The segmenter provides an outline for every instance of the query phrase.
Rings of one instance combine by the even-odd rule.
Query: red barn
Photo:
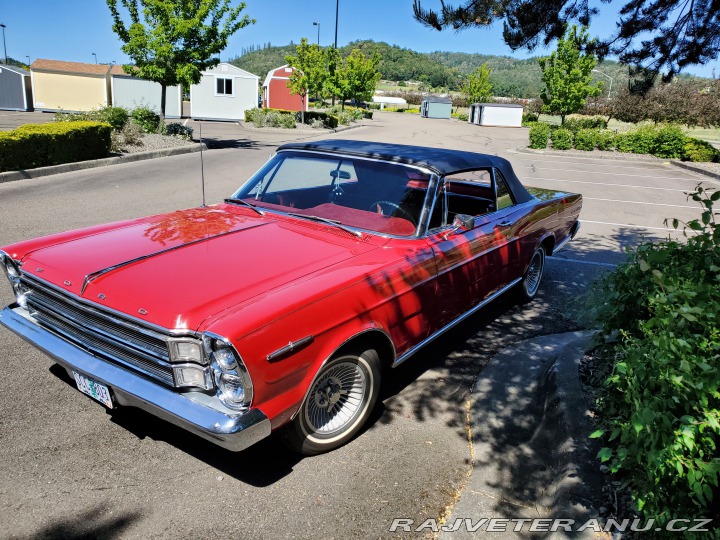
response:
[[[263,107],[296,111],[301,111],[303,107],[302,99],[300,95],[291,94],[287,84],[291,75],[294,71],[294,68],[285,65],[269,71],[263,84]],[[308,104],[306,99],[305,106],[305,110],[308,111]]]

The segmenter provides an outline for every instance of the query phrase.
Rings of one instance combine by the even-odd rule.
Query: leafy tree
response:
[[[468,80],[462,88],[462,91],[468,95],[468,99],[470,103],[487,102],[492,99],[492,85],[490,82],[490,68],[486,62],[483,65],[477,68],[468,76]]]
[[[163,130],[167,87],[182,84],[185,88],[201,80],[201,72],[218,64],[220,60],[215,56],[227,47],[228,38],[240,29],[255,22],[246,15],[241,17],[241,13],[246,6],[243,2],[236,7],[231,7],[229,0],[119,0],[128,12],[130,21],[129,27],[124,21],[118,9],[118,0],[106,0],[113,19],[113,30],[123,43],[121,50],[132,59],[135,65],[123,65],[125,72],[161,84],[161,97],[159,130]]]
[[[345,98],[353,99],[357,101],[367,101],[371,100],[380,77],[377,67],[381,60],[380,54],[376,51],[368,58],[358,49],[354,49],[346,59],[343,68],[343,76],[345,80],[346,93]]]
[[[317,44],[308,44],[307,38],[302,38],[301,43],[296,46],[296,56],[290,55],[286,56],[286,62],[294,69],[287,84],[292,94],[300,95],[302,101],[301,118],[301,123],[304,123],[304,113],[308,95],[319,93],[323,88],[325,79],[327,78],[327,66],[325,60],[325,55]]]
[[[667,72],[663,79],[668,80],[688,66],[707,63],[720,55],[720,7],[717,0],[626,0],[621,9],[616,32],[599,42],[591,44],[601,59],[608,54],[618,55],[621,62],[646,67],[649,81],[653,81],[661,70]],[[442,2],[440,10],[424,9],[422,0],[413,0],[414,17],[423,24],[438,30],[449,28],[455,30],[486,27],[499,20],[504,24],[504,40],[512,50],[533,49],[542,42],[545,46],[563,36],[567,25],[572,22],[578,22],[583,26],[588,26],[592,18],[600,12],[598,8],[573,0],[506,0],[502,2],[483,0],[458,0],[461,5],[452,5]],[[643,39],[636,39],[641,34]]]
[[[327,70],[327,76],[323,83],[323,95],[333,97],[333,105],[335,96],[341,95],[345,92],[344,87],[344,76],[342,70],[342,58],[340,50],[332,47],[325,50],[325,54]]]
[[[566,115],[579,111],[584,107],[587,98],[599,95],[602,90],[602,82],[592,85],[592,70],[597,63],[594,54],[581,52],[589,43],[587,29],[583,28],[578,32],[578,28],[574,24],[558,42],[556,51],[548,57],[539,59],[542,75],[542,80],[545,86],[541,94],[547,112],[561,115],[561,123],[564,123]]]

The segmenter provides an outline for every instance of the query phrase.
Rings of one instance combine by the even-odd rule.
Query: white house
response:
[[[202,78],[199,84],[190,86],[190,114],[193,119],[220,120],[225,121],[238,121],[243,120],[245,111],[258,106],[259,77],[228,63],[220,63],[220,64],[202,73]]]

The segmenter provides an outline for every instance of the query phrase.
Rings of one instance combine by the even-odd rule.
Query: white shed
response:
[[[192,118],[197,119],[233,121],[239,121],[244,119],[244,114],[246,110],[258,107],[259,77],[228,63],[220,63],[220,64],[202,73],[202,78],[199,84],[190,86],[190,114]]]
[[[377,94],[372,96],[372,103],[379,103],[382,111],[386,105],[391,105],[396,107],[403,106],[407,106],[407,101],[403,98],[386,96]]]
[[[161,87],[158,83],[134,77],[125,73],[122,66],[116,65],[110,70],[111,80],[111,86],[112,106],[123,107],[130,110],[142,106],[147,107],[159,114],[161,98]],[[182,92],[179,86],[166,87],[166,95],[165,118],[180,118],[182,109]]]
[[[522,105],[498,103],[475,103],[470,106],[470,113],[467,121],[476,125],[506,127],[521,127],[522,123],[523,108]]]
[[[28,111],[33,109],[32,90],[30,72],[20,68],[13,66],[2,64],[0,67],[0,110]]]

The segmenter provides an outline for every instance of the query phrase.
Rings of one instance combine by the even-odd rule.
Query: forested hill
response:
[[[450,52],[421,53],[382,42],[364,40],[350,43],[340,49],[343,56],[347,56],[353,48],[358,48],[367,54],[378,51],[382,58],[379,69],[383,79],[393,81],[421,81],[429,87],[457,90],[470,72],[484,63],[488,63],[491,69],[491,81],[493,85],[493,94],[499,96],[531,98],[539,96],[542,86],[537,58],[517,59],[505,56]],[[230,62],[259,76],[262,80],[270,69],[286,64],[285,57],[295,52],[295,45],[273,46],[268,44],[258,47],[252,47]],[[615,79],[613,84],[616,89],[627,80],[627,68],[615,62],[606,62],[597,67]],[[598,80],[604,81],[607,89],[610,80],[597,73]]]

